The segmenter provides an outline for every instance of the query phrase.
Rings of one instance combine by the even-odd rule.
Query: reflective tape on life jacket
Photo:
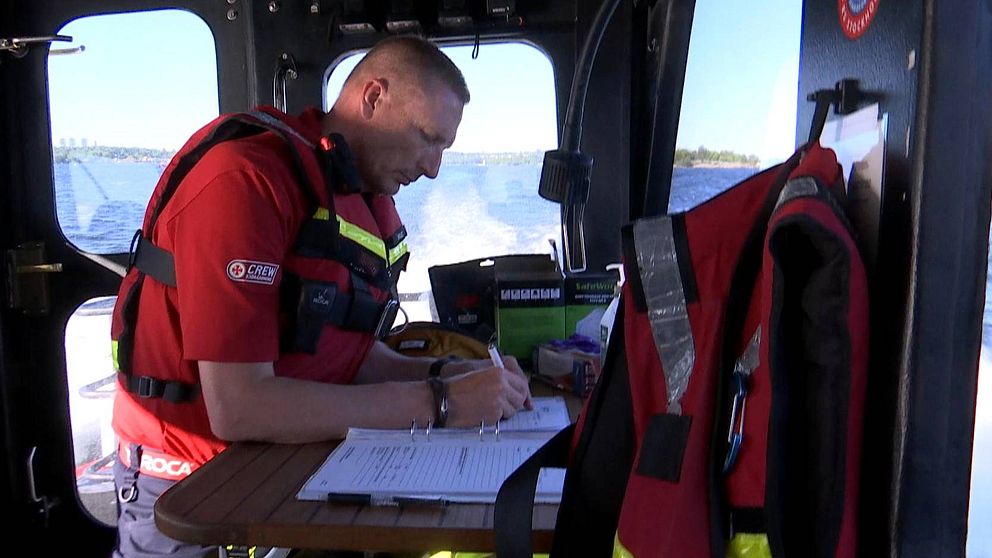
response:
[[[636,248],[632,254],[636,261],[640,291],[643,296],[654,342],[663,366],[667,393],[667,412],[681,415],[681,401],[690,381],[695,363],[694,341],[687,311],[687,299],[677,257],[673,221],[676,217],[665,216],[653,219],[643,219],[636,222],[631,229],[633,240],[626,245]]]
[[[350,223],[340,215],[336,215],[339,234],[343,237],[354,242],[385,261],[386,266],[392,266],[399,261],[401,257],[409,252],[408,244],[404,241],[406,232],[395,246],[388,247],[387,242],[356,224]],[[313,215],[313,219],[328,221],[330,217],[329,209],[320,206]]]
[[[619,534],[617,533],[614,537],[614,543],[612,555],[612,558],[636,558],[630,551],[625,548],[619,539]]]

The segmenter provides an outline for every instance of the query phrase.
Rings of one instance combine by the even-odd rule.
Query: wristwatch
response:
[[[436,360],[430,365],[429,369],[428,378],[439,378],[440,376],[442,367],[446,364],[456,359],[452,357],[444,357]]]
[[[427,381],[432,393],[435,406],[434,427],[444,427],[448,417],[448,409],[447,386],[446,382],[440,378],[432,375]]]

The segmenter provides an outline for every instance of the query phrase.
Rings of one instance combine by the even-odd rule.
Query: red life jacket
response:
[[[813,144],[796,153],[790,161],[756,175],[684,214],[642,219],[623,229],[625,276],[622,307],[599,383],[583,409],[573,433],[564,431],[533,458],[547,466],[568,465],[564,490],[551,554],[649,558],[745,556],[740,549],[751,544],[751,556],[852,557],[855,553],[859,463],[868,353],[868,306],[865,270],[844,215],[834,196],[844,188],[834,153]],[[525,464],[505,483],[496,507],[497,548],[501,556],[523,556],[530,548],[514,536],[531,517],[513,518],[511,508],[529,488],[532,465]]]
[[[281,296],[286,325],[282,335],[280,360],[293,359],[295,354],[313,353],[322,336],[333,336],[341,346],[368,347],[390,329],[397,310],[395,281],[409,258],[404,241],[406,234],[391,197],[362,195],[357,191],[360,182],[345,140],[335,133],[321,139],[316,146],[293,127],[293,122],[284,114],[268,106],[249,113],[221,116],[197,132],[173,158],[152,195],[141,230],[136,232],[129,268],[120,289],[112,323],[115,363],[119,371],[119,385],[139,399],[160,398],[177,404],[194,399],[198,392],[198,377],[169,377],[169,370],[155,370],[153,375],[134,369],[132,361],[139,302],[144,281],[150,279],[175,289],[175,273],[172,255],[151,242],[156,221],[186,175],[210,148],[222,142],[262,134],[272,134],[287,145],[289,163],[313,215],[300,228],[293,250],[282,263]],[[354,364],[327,362],[327,366]]]

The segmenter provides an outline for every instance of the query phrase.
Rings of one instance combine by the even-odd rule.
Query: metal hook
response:
[[[295,59],[291,54],[284,52],[280,55],[273,81],[273,106],[284,112],[287,112],[287,80],[291,79],[294,80],[298,78],[298,72]]]

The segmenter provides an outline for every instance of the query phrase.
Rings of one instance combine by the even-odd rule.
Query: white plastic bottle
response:
[[[617,263],[605,266],[608,271],[614,269],[618,270],[620,279],[614,290],[613,298],[605,310],[602,318],[600,324],[601,362],[605,363],[607,349],[615,320],[618,307],[621,288],[624,282],[624,274],[622,264]]]

